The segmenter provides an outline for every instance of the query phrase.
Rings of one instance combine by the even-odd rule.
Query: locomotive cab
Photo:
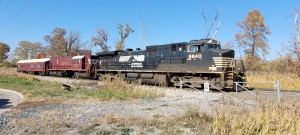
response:
[[[205,39],[201,40],[192,40],[190,46],[189,44],[187,48],[188,52],[200,52],[205,51],[209,49],[221,49],[221,47],[219,41],[211,39]]]

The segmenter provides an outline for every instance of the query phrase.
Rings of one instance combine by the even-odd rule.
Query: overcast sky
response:
[[[50,34],[53,29],[57,27],[65,28],[67,31],[76,30],[80,32],[82,41],[90,45],[90,38],[94,35],[97,28],[102,28],[108,31],[109,37],[109,45],[114,46],[119,37],[117,27],[119,23],[124,24],[129,23],[131,27],[135,30],[125,42],[127,48],[146,48],[141,43],[139,37],[139,20],[144,20],[144,26],[149,26],[148,30],[149,34],[149,44],[152,45],[164,44],[174,42],[182,42],[205,37],[205,32],[204,21],[199,11],[202,8],[211,22],[215,13],[215,9],[221,9],[222,11],[219,19],[222,23],[216,38],[223,43],[230,41],[234,41],[234,35],[240,30],[235,23],[243,20],[249,11],[256,9],[260,10],[265,19],[265,23],[269,26],[272,35],[268,37],[271,50],[267,58],[276,58],[277,52],[281,50],[283,44],[287,44],[291,33],[295,32],[293,25],[293,16],[294,9],[300,8],[300,0],[199,0],[150,0],[146,1],[140,0],[48,0],[0,0],[0,42],[4,42],[11,46],[11,51],[13,51],[20,41],[25,40],[33,42],[40,42],[46,45],[47,43],[42,39],[45,35]],[[94,48],[93,52],[97,52],[100,48]]]

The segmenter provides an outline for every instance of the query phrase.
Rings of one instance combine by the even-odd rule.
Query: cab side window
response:
[[[192,52],[200,52],[201,50],[201,46],[199,45],[192,45],[189,47],[189,51]]]

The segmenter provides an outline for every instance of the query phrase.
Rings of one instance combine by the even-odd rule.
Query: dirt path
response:
[[[1,89],[0,87],[0,114],[8,110],[12,107],[17,105],[22,101],[23,97],[23,95],[17,92],[11,91],[12,90]]]

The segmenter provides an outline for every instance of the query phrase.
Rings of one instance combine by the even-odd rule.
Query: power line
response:
[[[9,21],[11,21],[25,9],[35,0],[29,0],[31,1],[27,2],[27,4],[18,11],[10,18],[4,23],[1,25],[0,24],[0,29],[4,27],[5,26],[11,22]]]
[[[11,38],[21,32],[27,28],[31,25],[33,24],[40,19],[44,17],[50,13],[56,8],[64,2],[64,0],[62,0],[62,1],[58,3],[48,10],[42,14],[38,17],[33,20],[27,24],[25,25],[21,28],[12,34],[4,38],[2,41],[5,41]]]
[[[9,0],[5,6],[3,6],[5,7],[1,9],[0,12],[0,13],[6,10],[7,7],[11,4],[12,0]]]

